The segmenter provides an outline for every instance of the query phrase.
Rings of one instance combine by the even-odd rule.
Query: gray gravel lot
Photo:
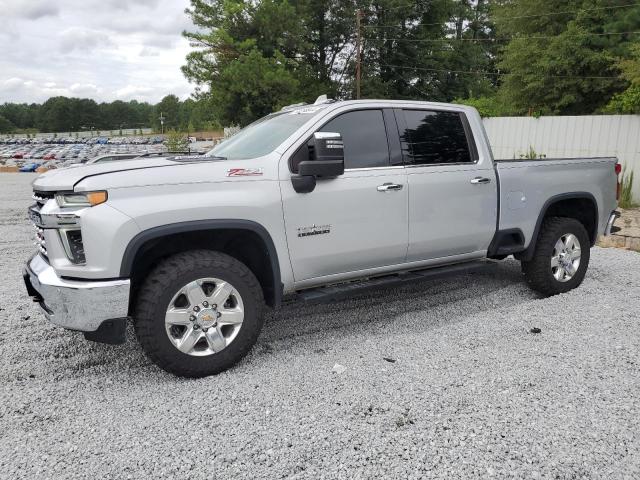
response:
[[[177,379],[149,364],[134,341],[116,347],[86,342],[81,335],[51,326],[26,295],[19,271],[34,248],[25,209],[29,202],[31,174],[0,174],[0,393],[0,478],[286,478],[475,478],[640,478],[640,253],[595,247],[585,283],[576,291],[543,300],[524,286],[516,260],[503,261],[495,274],[472,275],[373,293],[340,303],[316,306],[288,305],[268,319],[256,349],[239,366],[219,376],[198,380]],[[347,368],[342,374],[331,372],[335,362]],[[540,327],[541,334],[530,334],[531,327]]]

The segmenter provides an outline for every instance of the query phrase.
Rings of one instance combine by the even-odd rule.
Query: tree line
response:
[[[50,98],[42,104],[8,103],[0,105],[0,133],[25,132],[66,132],[73,131],[135,129],[152,127],[157,131],[161,131],[160,116],[164,117],[164,130],[196,131],[205,129],[218,128],[218,124],[213,121],[213,116],[207,102],[190,99],[181,102],[176,95],[167,95],[156,105],[134,100],[126,102],[120,101],[98,103],[93,100],[84,98],[70,98],[62,96]]]
[[[195,97],[209,102],[216,118],[222,123],[243,125],[286,104],[311,100],[324,92],[335,98],[355,98],[356,42],[361,38],[362,97],[466,102],[475,105],[485,115],[640,113],[640,4],[622,0],[272,0],[192,0],[187,12],[198,29],[184,34],[194,47],[182,69],[185,75],[197,85]],[[356,28],[356,11],[360,11],[360,28]]]

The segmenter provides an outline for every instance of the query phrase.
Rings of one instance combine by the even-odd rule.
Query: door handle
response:
[[[402,184],[384,183],[385,184],[377,186],[377,191],[382,192],[393,191],[397,191],[402,190],[403,186]]]
[[[491,182],[491,180],[490,178],[482,177],[476,177],[470,180],[470,183],[475,184],[486,184]]]

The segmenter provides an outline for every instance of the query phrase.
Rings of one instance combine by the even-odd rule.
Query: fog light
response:
[[[71,262],[77,264],[84,264],[86,261],[81,231],[79,230],[61,230],[61,239],[67,255]]]

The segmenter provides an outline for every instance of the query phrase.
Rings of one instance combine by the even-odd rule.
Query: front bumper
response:
[[[23,275],[28,293],[35,301],[39,302],[44,311],[47,318],[53,323],[67,329],[88,332],[94,332],[107,320],[126,318],[128,314],[130,287],[130,279],[124,279],[104,281],[100,280],[69,280],[59,277],[51,266],[39,253],[28,261],[23,271]]]

